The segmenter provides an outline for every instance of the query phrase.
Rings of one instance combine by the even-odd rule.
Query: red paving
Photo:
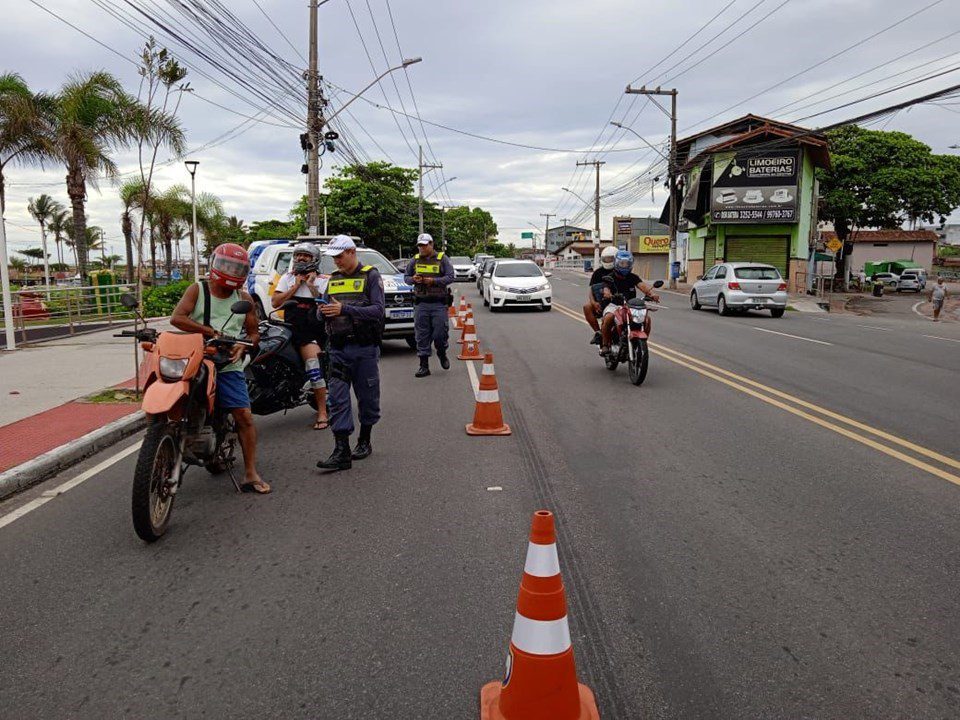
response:
[[[140,405],[133,403],[83,403],[74,401],[7,425],[0,427],[0,473],[7,470],[86,434],[138,410]]]

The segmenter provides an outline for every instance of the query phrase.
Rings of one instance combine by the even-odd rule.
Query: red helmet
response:
[[[225,243],[216,247],[210,259],[209,276],[210,281],[227,287],[236,289],[242,287],[249,272],[249,259],[246,250],[240,245],[233,243]]]

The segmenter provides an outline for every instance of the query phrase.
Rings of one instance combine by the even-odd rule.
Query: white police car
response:
[[[413,288],[404,282],[403,276],[389,260],[377,251],[363,246],[360,238],[352,237],[358,246],[357,255],[361,265],[371,265],[380,272],[384,283],[386,314],[384,339],[404,339],[411,348],[416,347],[414,332],[414,319]],[[332,236],[301,237],[296,240],[282,240],[262,247],[253,264],[247,285],[260,318],[265,317],[272,307],[271,298],[280,278],[288,269],[293,256],[293,247],[300,242],[315,242],[322,252]],[[333,258],[322,255],[319,271],[326,278],[336,270]]]

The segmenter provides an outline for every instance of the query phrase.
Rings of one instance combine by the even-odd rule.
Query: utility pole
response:
[[[586,166],[591,165],[595,166],[596,174],[595,197],[595,226],[594,249],[594,256],[593,265],[594,269],[598,268],[600,263],[600,252],[599,248],[600,244],[600,166],[606,162],[594,160],[596,161],[589,161],[577,162],[577,166]]]
[[[551,217],[556,217],[556,214],[548,213],[540,213],[541,216],[545,218],[544,250],[544,261],[546,261],[546,253],[548,245],[549,221]],[[535,251],[535,236],[533,241],[534,249]]]
[[[671,119],[671,137],[668,174],[669,180],[669,232],[670,236],[669,253],[669,287],[676,289],[676,280],[673,276],[673,269],[676,258],[678,216],[676,199],[677,147],[677,89],[663,89],[659,86],[649,90],[644,86],[638,89],[634,89],[628,85],[625,91],[626,94],[646,95]],[[671,108],[669,112],[657,101],[656,96],[671,96]]]
[[[443,251],[446,252],[447,247],[445,237],[445,215],[446,205],[441,205],[441,218],[442,222],[441,237],[441,246]]]
[[[321,141],[324,122],[322,111],[324,101],[319,86],[318,61],[318,8],[319,0],[310,0],[309,9],[310,14],[309,27],[309,69],[306,74],[308,102],[307,109],[307,148],[308,153],[307,184],[308,205],[307,210],[307,234],[315,237],[318,233],[319,215],[319,145]]]
[[[423,234],[424,230],[423,203],[424,199],[423,192],[423,176],[425,170],[437,169],[441,169],[443,165],[424,164],[423,159],[423,153],[422,146],[419,146],[419,164],[418,162],[419,173],[419,233]]]

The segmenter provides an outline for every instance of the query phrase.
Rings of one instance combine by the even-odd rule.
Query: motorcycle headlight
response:
[[[643,309],[631,309],[630,312],[632,321],[636,323],[641,323],[644,321],[647,311]]]
[[[178,380],[182,378],[189,361],[189,358],[176,359],[161,357],[159,363],[159,370],[162,377],[168,380]]]

